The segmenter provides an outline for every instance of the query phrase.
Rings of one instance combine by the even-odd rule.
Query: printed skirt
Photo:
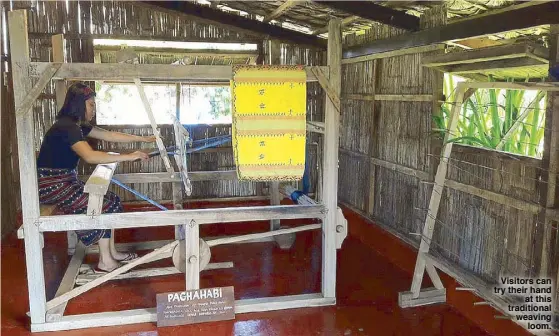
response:
[[[88,196],[84,191],[85,183],[77,178],[77,173],[75,169],[66,169],[38,168],[39,199],[41,204],[55,204],[59,210],[66,214],[83,214],[87,213]],[[77,230],[75,231],[79,239],[87,246],[89,246],[97,242],[102,238],[110,238],[111,230],[105,229],[93,229],[91,230]],[[122,206],[119,197],[110,191],[104,197],[102,213],[115,213],[122,212]]]

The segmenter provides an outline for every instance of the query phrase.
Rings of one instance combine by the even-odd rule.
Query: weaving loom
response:
[[[293,181],[302,179],[305,167],[306,115],[306,73],[302,67],[294,66],[235,66],[233,70],[233,78],[231,82],[232,104],[232,140],[236,166],[239,180],[262,181]]]

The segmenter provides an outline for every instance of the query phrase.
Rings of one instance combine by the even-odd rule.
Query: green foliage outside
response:
[[[491,149],[501,150],[506,152],[534,157],[541,158],[543,149],[543,141],[545,121],[545,92],[538,91],[492,89],[480,89],[464,102],[455,136],[451,141],[458,143]],[[443,91],[446,99],[441,108],[441,115],[435,115],[434,119],[437,129],[434,130],[440,137],[444,136],[455,97],[455,88],[458,79],[445,73],[444,87]]]

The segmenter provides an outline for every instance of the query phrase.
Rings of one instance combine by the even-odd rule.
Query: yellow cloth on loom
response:
[[[302,67],[288,66],[234,66],[231,84],[232,100],[232,141],[239,180],[266,181],[278,180],[285,181],[300,180],[303,176],[305,164],[306,129],[306,72]]]

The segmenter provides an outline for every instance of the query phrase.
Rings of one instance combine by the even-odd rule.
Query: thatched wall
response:
[[[342,120],[340,146],[340,170],[339,193],[340,201],[370,217],[377,223],[418,247],[431,193],[441,142],[431,135],[433,114],[440,111],[436,102],[442,92],[442,75],[420,65],[424,53],[371,60],[343,65],[342,86]],[[448,178],[455,182],[444,190],[431,248],[464,269],[490,283],[497,283],[500,275],[529,276],[536,267],[534,259],[542,251],[534,249],[536,227],[544,224],[537,222],[541,186],[538,181],[541,174],[541,160],[455,144],[449,165]],[[353,45],[396,35],[403,32],[381,25],[362,37],[346,36],[345,45]],[[414,102],[374,101],[372,96],[376,94],[395,94],[406,95],[433,94],[434,102]],[[426,12],[422,19],[424,25],[444,24],[443,7]],[[551,254],[547,260],[553,261]]]

